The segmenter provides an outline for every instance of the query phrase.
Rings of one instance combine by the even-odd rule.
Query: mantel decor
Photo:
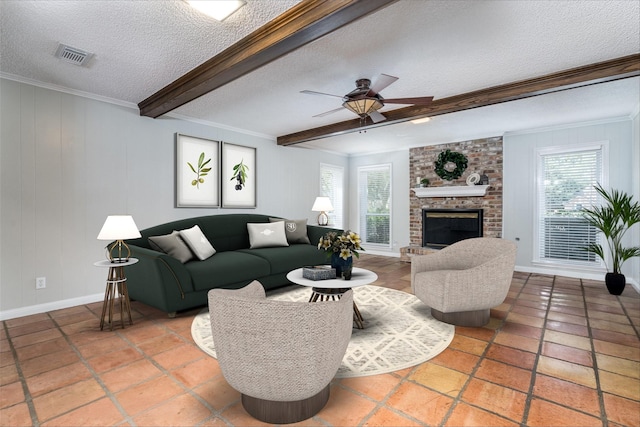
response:
[[[450,181],[459,178],[467,168],[468,162],[467,157],[463,154],[458,152],[454,152],[447,149],[439,154],[437,159],[434,164],[436,174],[442,179]],[[455,164],[455,168],[451,169],[451,164]]]
[[[219,166],[220,154],[220,142],[176,133],[175,193],[176,197],[175,204],[177,208],[188,207],[194,207],[207,208],[218,207],[220,202],[219,194],[220,182]]]

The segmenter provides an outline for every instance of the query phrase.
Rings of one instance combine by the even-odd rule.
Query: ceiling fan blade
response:
[[[334,113],[339,111],[344,110],[344,107],[340,107],[329,111],[312,116],[313,117],[323,117]]]
[[[397,104],[421,105],[429,105],[433,99],[432,95],[428,97],[424,97],[404,98],[396,98],[390,99],[384,98],[383,101],[386,104],[390,103]]]
[[[344,97],[342,96],[331,94],[314,91],[307,90],[303,90],[299,92],[301,93],[315,95],[319,95],[328,96],[337,97],[342,99]]]
[[[386,119],[386,117],[379,112],[378,111],[374,111],[368,114],[368,115],[372,120],[375,124],[376,123],[387,120]]]
[[[376,94],[393,83],[398,80],[398,77],[391,76],[386,74],[380,74],[376,81],[370,88],[366,96],[372,96]]]

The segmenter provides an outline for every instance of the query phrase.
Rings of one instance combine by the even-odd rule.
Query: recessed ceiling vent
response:
[[[58,48],[54,56],[68,62],[77,65],[81,66],[85,66],[94,54],[89,52],[84,51],[64,44],[59,44]]]

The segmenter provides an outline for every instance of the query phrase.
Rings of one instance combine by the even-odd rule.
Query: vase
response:
[[[605,274],[605,283],[608,290],[610,294],[615,295],[621,295],[624,290],[626,283],[626,279],[624,275],[625,274],[613,273],[610,272]]]
[[[346,260],[340,257],[338,253],[333,253],[331,257],[331,267],[336,269],[336,278],[342,277],[346,280],[350,280],[351,278],[353,263],[353,259],[350,255]]]

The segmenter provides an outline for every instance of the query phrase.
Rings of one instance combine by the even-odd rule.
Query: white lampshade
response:
[[[313,205],[312,210],[313,211],[321,212],[326,211],[332,211],[333,207],[329,198],[330,197],[317,197]]]
[[[131,215],[112,215],[107,217],[105,222],[97,237],[98,240],[119,240],[142,237]]]

